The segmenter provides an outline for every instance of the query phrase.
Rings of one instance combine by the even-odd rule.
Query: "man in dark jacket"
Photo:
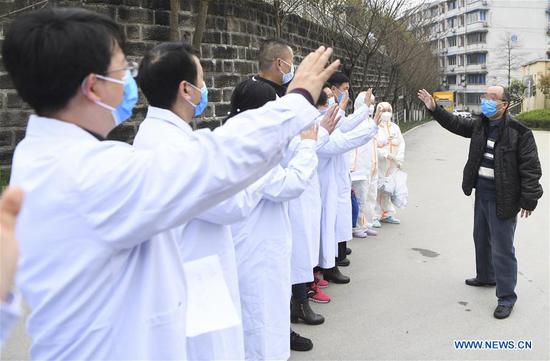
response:
[[[492,86],[487,88],[487,93],[481,97],[481,107],[482,115],[480,119],[470,119],[452,115],[436,104],[431,95],[424,89],[419,91],[418,96],[424,103],[433,117],[441,126],[455,134],[471,139],[468,160],[464,168],[462,187],[465,194],[469,196],[475,187],[476,193],[474,216],[474,239],[476,255],[476,277],[465,281],[470,286],[496,286],[496,295],[499,303],[494,312],[494,317],[500,319],[508,317],[518,297],[514,291],[517,280],[517,264],[513,243],[518,211],[525,218],[531,215],[543,193],[539,180],[541,176],[541,169],[534,137],[531,130],[513,118],[507,111],[510,99],[508,91],[503,86]]]

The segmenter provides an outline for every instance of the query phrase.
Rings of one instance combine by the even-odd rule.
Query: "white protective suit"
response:
[[[259,181],[263,183],[261,187],[262,199],[246,220],[233,224],[231,228],[234,239],[238,271],[245,345],[245,356],[247,360],[286,359],[290,358],[290,312],[289,303],[291,295],[291,254],[292,248],[291,227],[288,212],[288,201],[298,197],[304,192],[317,167],[316,140],[302,140],[297,148],[295,155],[285,168],[279,165]]]
[[[378,147],[378,173],[379,185],[385,177],[391,176],[392,173],[401,166],[404,161],[405,151],[405,142],[398,125],[390,121],[381,121],[377,137]],[[376,219],[381,219],[395,215],[395,208],[391,202],[390,196],[382,192],[378,192],[375,214]]]
[[[359,210],[356,228],[353,230],[359,232],[366,231],[367,227],[371,227],[375,216],[375,209],[377,201],[378,183],[378,168],[377,139],[375,137],[367,143],[349,152],[350,160],[350,169],[353,189],[357,199]],[[356,110],[362,107],[366,106],[364,97],[365,91],[357,97],[354,103],[354,109]],[[372,113],[375,108],[371,108]]]

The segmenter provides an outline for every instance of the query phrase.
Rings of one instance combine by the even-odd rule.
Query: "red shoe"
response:
[[[314,281],[318,286],[318,287],[322,289],[328,287],[329,284],[330,283],[322,278],[322,273],[320,272],[315,272],[314,275]]]
[[[330,297],[321,290],[317,284],[317,283],[314,282],[309,285],[310,294],[309,292],[309,298],[313,301],[319,303],[327,303],[331,301]]]

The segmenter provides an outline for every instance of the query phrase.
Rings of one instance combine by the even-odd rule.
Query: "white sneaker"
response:
[[[354,231],[353,234],[352,234],[354,238],[365,238],[367,237],[367,233],[364,231]]]

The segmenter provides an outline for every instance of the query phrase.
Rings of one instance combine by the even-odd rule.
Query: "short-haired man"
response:
[[[464,168],[462,187],[465,194],[469,196],[475,187],[474,236],[476,259],[476,277],[464,281],[469,286],[495,286],[498,303],[493,316],[498,319],[508,318],[517,299],[515,288],[517,281],[517,262],[513,244],[518,212],[524,217],[530,216],[543,192],[539,180],[542,174],[535,140],[531,130],[516,120],[508,111],[510,100],[509,92],[502,86],[489,86],[481,99],[482,117],[469,119],[453,115],[437,105],[431,95],[424,88],[418,92],[418,97],[426,106],[435,120],[452,133],[471,139],[468,160]]]

